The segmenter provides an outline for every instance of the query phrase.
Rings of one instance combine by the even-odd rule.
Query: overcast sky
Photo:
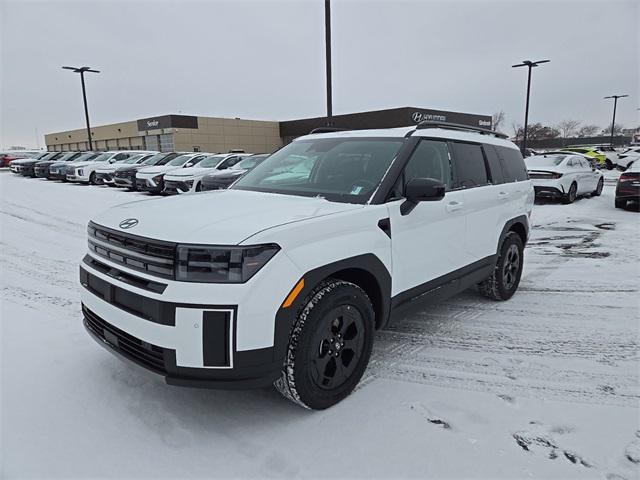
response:
[[[55,1],[45,2],[0,0],[1,36],[1,145],[35,146],[44,144],[43,134],[84,126],[79,76],[59,68],[63,65],[92,66],[103,73],[87,77],[89,109],[93,126],[169,113],[279,120],[319,116],[325,113],[323,0],[275,1]],[[602,126],[611,122],[612,104],[602,97],[613,94],[630,94],[618,103],[618,121],[628,127],[640,124],[639,59],[640,3],[611,1],[458,1],[332,0],[334,114],[406,106],[489,114],[503,109],[507,116],[503,130],[512,134],[511,123],[523,121],[527,69],[511,69],[511,65],[526,59],[552,59],[551,63],[534,69],[530,120],[553,124],[568,118]]]

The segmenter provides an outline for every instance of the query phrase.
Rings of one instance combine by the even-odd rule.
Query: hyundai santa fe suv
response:
[[[515,293],[521,277],[534,191],[518,148],[495,132],[451,124],[424,122],[415,127],[309,134],[278,150],[227,189],[119,205],[97,216],[88,224],[88,252],[79,266],[84,324],[90,335],[108,350],[163,376],[168,384],[194,387],[245,388],[274,385],[285,397],[309,409],[325,409],[346,397],[360,380],[368,364],[376,329],[384,328],[402,307],[440,300],[476,285],[480,293],[494,300],[507,300]]]

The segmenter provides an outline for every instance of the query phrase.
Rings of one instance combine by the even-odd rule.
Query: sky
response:
[[[320,0],[153,1],[149,0],[88,1],[30,1],[0,0],[0,146],[44,147],[44,134],[85,127],[79,77],[60,66],[90,66],[102,72],[86,78],[91,125],[99,125],[171,113],[280,121],[325,115],[324,2]],[[485,114],[503,110],[507,116],[501,130],[512,135],[512,123],[523,123],[527,69],[510,67],[526,59],[552,61],[533,70],[530,121],[553,125],[568,118],[603,127],[610,124],[613,107],[606,95],[627,94],[631,97],[619,101],[616,122],[628,127],[640,126],[640,1],[524,1],[332,0],[333,97],[334,114],[408,106]]]

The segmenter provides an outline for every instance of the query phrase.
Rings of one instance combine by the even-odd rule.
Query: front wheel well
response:
[[[372,302],[375,315],[375,323],[376,329],[381,328],[386,321],[385,314],[385,304],[381,287],[375,276],[367,270],[356,268],[348,268],[336,272],[330,275],[331,278],[338,279],[353,283],[357,285],[364,290]]]
[[[522,223],[518,222],[516,222],[510,226],[509,231],[512,231],[518,234],[522,241],[523,245],[525,245],[527,241],[527,232],[526,228]]]

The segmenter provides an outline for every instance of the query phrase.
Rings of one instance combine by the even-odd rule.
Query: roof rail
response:
[[[495,131],[478,127],[454,123],[447,122],[427,121],[422,121],[416,126],[416,130],[435,128],[447,129],[454,130],[467,131],[474,132],[482,134],[495,136],[495,137],[504,139],[508,138],[508,135]]]
[[[315,128],[308,133],[310,134],[329,133],[334,132],[343,131],[347,129],[335,127],[330,127],[326,126],[328,127],[321,127]]]

